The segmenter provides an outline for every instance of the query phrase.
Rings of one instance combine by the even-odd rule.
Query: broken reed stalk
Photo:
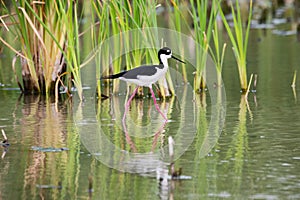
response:
[[[297,70],[295,70],[294,73],[292,82],[291,87],[294,88],[296,87],[296,82]]]
[[[254,76],[253,90],[253,92],[256,92],[257,80],[258,75],[256,73]]]
[[[181,167],[177,170],[175,169],[174,156],[174,146],[175,142],[172,136],[169,136],[168,138],[169,150],[170,164],[170,169],[171,179],[178,179],[179,177],[179,180],[182,173],[182,169]]]
[[[6,143],[4,141],[7,141],[8,139],[6,135],[4,130],[2,129],[1,128],[2,134],[4,139],[3,143]]]
[[[8,139],[6,135],[4,130],[2,128],[1,132],[2,130],[2,134],[4,139],[1,143],[0,141],[0,147],[1,145],[4,149],[4,150],[1,157],[3,159],[5,156],[9,146],[11,145],[8,143]]]
[[[174,158],[174,140],[172,136],[170,136],[168,137],[169,151],[170,163],[171,163],[170,165],[171,175],[175,173]]]
[[[296,87],[296,82],[297,70],[295,70],[294,73],[292,82],[291,86],[292,88],[293,94],[295,101],[296,102],[297,102],[297,98]]]
[[[174,152],[174,140],[171,135],[170,137],[169,135],[168,139],[169,149],[169,156],[171,160],[171,162],[173,162]]]
[[[252,82],[253,74],[251,74],[249,82],[248,87],[245,94],[245,99],[247,100],[250,89],[250,87]]]

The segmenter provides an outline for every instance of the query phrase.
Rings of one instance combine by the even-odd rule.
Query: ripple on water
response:
[[[274,195],[259,193],[261,194],[257,194],[250,196],[250,199],[263,199],[274,200],[279,199],[278,196]]]
[[[229,192],[225,191],[223,191],[219,193],[208,193],[208,196],[211,197],[227,198],[230,198],[232,196]]]

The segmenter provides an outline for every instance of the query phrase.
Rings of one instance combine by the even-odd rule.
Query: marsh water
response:
[[[141,123],[154,125],[145,129],[135,130],[139,134],[146,134],[149,139],[124,137],[121,121],[124,110],[115,107],[122,108],[126,100],[125,91],[98,104],[91,95],[87,97],[86,103],[81,104],[74,98],[62,98],[57,105],[53,99],[47,100],[40,96],[22,96],[16,86],[10,68],[11,54],[2,53],[0,61],[3,69],[1,73],[0,108],[0,128],[5,130],[10,146],[2,149],[2,157],[0,161],[0,199],[181,199],[300,199],[300,128],[299,79],[294,92],[291,87],[294,71],[300,67],[300,45],[295,36],[280,36],[272,34],[271,30],[252,30],[249,44],[248,63],[248,72],[257,74],[256,93],[251,92],[248,97],[248,106],[239,90],[239,83],[237,67],[230,48],[227,51],[223,72],[223,78],[226,95],[226,110],[225,123],[220,135],[214,136],[215,142],[204,156],[200,153],[204,148],[205,134],[213,114],[209,91],[193,96],[197,111],[186,110],[184,118],[179,110],[183,103],[178,98],[170,99],[163,103],[157,101],[162,108],[172,109],[172,114],[168,115],[170,119],[157,138],[155,132],[161,125],[151,98],[134,99],[132,103],[136,109],[130,109],[128,116],[141,116]],[[168,136],[186,133],[193,130],[196,134],[191,142],[180,156],[173,161],[175,169],[182,168],[182,179],[158,181],[156,167],[168,171],[171,162],[158,160],[153,152],[158,152],[161,147],[167,147]],[[114,144],[125,152],[134,154],[135,150],[142,153],[131,162],[123,162],[124,166],[112,165],[127,157],[108,152],[99,135],[99,127],[103,129],[103,134]],[[181,120],[193,119],[194,114],[198,116],[196,124],[180,124]],[[151,124],[147,120],[149,115],[156,116],[158,120]],[[177,91],[184,97],[185,86],[181,85]],[[110,162],[101,162],[101,157],[110,156]],[[179,139],[179,143],[189,139],[184,135]],[[178,140],[175,144],[175,152],[178,145]],[[132,168],[127,170],[125,164]],[[128,124],[128,132],[132,130]]]

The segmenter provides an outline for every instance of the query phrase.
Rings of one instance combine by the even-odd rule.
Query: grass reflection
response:
[[[245,160],[245,156],[247,156],[249,147],[248,148],[248,144],[247,121],[247,112],[248,102],[244,95],[241,95],[241,98],[239,107],[238,122],[235,128],[233,138],[229,146],[230,146],[226,154],[226,160],[231,161],[225,164],[226,171],[234,171],[232,179],[233,183],[231,184],[234,185],[233,192],[235,194],[239,194],[241,190],[241,185],[243,177],[244,164]],[[232,162],[233,166],[230,166]]]
[[[79,160],[80,144],[78,135],[70,123],[71,117],[68,113],[71,113],[71,107],[68,101],[61,101],[57,111],[54,99],[48,99],[44,96],[30,96],[22,96],[23,104],[17,103],[15,111],[21,110],[22,114],[19,120],[21,124],[21,126],[16,126],[16,130],[19,127],[22,134],[22,142],[28,150],[22,150],[23,155],[21,158],[22,168],[18,169],[22,174],[16,175],[17,178],[24,177],[24,181],[16,182],[23,184],[22,189],[22,199],[32,199],[38,196],[45,199],[50,198],[58,199],[59,197],[76,199],[78,184],[78,174],[80,170]],[[53,152],[46,152],[31,150],[29,145],[43,147],[68,147],[69,151]],[[19,115],[15,113],[17,117]]]
[[[215,151],[212,151],[212,149],[218,149],[218,140],[222,130],[224,121],[225,111],[223,106],[225,98],[222,94],[220,87],[216,87],[214,91],[210,91],[211,94],[216,94],[215,104],[211,105],[208,98],[205,93],[196,94],[195,99],[195,105],[197,105],[197,134],[193,144],[192,155],[186,155],[189,156],[193,156],[193,169],[192,173],[194,181],[192,191],[197,194],[201,194],[202,196],[213,195],[217,193],[218,173],[217,162],[211,162],[213,158],[213,160],[218,160],[219,156]]]

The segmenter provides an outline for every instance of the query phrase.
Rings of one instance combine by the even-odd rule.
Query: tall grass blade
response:
[[[249,36],[251,19],[252,17],[252,0],[250,0],[248,18],[248,22],[245,29],[243,25],[242,17],[241,13],[241,9],[239,5],[239,2],[240,1],[236,0],[236,11],[235,11],[233,6],[231,3],[231,9],[233,20],[233,26],[234,26],[233,30],[231,29],[227,20],[222,10],[220,4],[219,6],[220,14],[225,27],[233,47],[232,47],[236,60],[238,66],[240,81],[242,92],[246,92],[247,88],[248,88],[247,77],[247,69],[246,65],[247,49]]]

